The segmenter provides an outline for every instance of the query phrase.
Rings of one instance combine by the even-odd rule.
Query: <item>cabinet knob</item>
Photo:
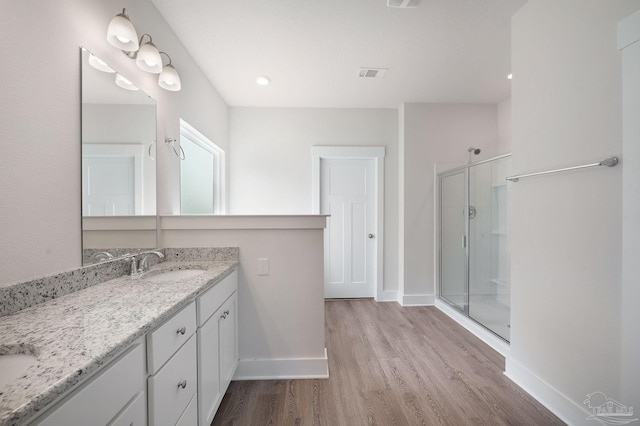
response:
[[[187,385],[187,380],[183,380],[178,383],[178,388],[180,388],[185,389]]]
[[[178,334],[184,335],[186,332],[186,327],[182,326],[184,327],[179,328],[177,331]]]

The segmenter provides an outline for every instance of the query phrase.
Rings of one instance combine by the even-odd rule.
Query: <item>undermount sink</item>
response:
[[[172,281],[176,281],[197,276],[205,272],[205,270],[199,269],[182,269],[178,270],[172,270],[164,272],[159,272],[152,275],[144,278],[147,282],[148,281],[155,283]]]
[[[25,373],[28,368],[37,362],[37,358],[33,355],[29,354],[7,354],[3,355],[0,355],[0,389],[1,389]]]

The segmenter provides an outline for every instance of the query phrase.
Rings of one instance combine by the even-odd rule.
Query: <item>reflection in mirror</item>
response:
[[[156,167],[155,163],[156,115],[155,101],[89,51],[82,48],[82,168],[83,264],[95,263],[137,251],[156,247]]]

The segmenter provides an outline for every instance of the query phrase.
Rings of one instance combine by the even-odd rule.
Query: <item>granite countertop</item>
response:
[[[22,376],[0,389],[0,426],[21,424],[40,412],[52,402],[114,359],[139,338],[158,326],[238,267],[238,261],[169,261],[156,265],[148,272],[136,277],[122,276],[19,311],[14,314],[0,317],[0,354],[23,353],[35,355],[38,360]],[[145,279],[162,271],[180,269],[192,269],[196,267],[206,271],[202,274],[175,282],[154,283]]]

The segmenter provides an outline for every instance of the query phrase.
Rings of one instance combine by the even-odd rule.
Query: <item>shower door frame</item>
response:
[[[437,269],[437,296],[453,308],[463,313],[468,316],[469,304],[469,243],[468,239],[469,229],[469,222],[468,218],[469,206],[469,165],[463,166],[448,170],[437,174],[437,201],[436,205],[437,235],[436,239],[437,248],[436,252],[437,256]],[[442,180],[448,177],[454,176],[462,173],[464,177],[464,212],[466,212],[463,233],[464,243],[462,242],[464,250],[464,271],[463,275],[464,279],[463,287],[464,291],[464,296],[463,308],[443,295],[442,286],[442,272],[443,268],[442,261],[443,261],[442,252]]]
[[[469,235],[470,183],[470,168],[482,164],[487,163],[505,158],[511,157],[511,153],[507,153],[501,155],[450,169],[437,173],[436,185],[436,266],[437,298],[494,334],[499,338],[507,342],[506,339],[473,318],[469,314],[469,288],[470,282],[469,275],[470,265],[469,267],[470,257],[469,249],[471,243]],[[442,197],[442,179],[454,175],[464,173],[464,182],[465,180],[464,195],[465,200],[464,207],[465,211],[464,238],[465,266],[464,264],[464,287],[465,291],[464,298],[464,308],[462,309],[455,303],[451,301],[442,295]]]

